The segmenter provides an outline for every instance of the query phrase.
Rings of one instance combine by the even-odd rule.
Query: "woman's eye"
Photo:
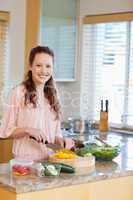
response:
[[[36,65],[38,68],[42,66],[38,64]]]
[[[46,68],[51,68],[51,66],[50,65],[46,65]]]

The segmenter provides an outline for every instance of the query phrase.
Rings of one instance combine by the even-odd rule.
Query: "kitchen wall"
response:
[[[9,29],[10,43],[10,48],[9,67],[9,75],[8,73],[9,79],[9,85],[12,81],[15,82],[19,82],[23,79],[24,69],[24,58],[25,40],[25,11],[26,13],[25,4],[25,0],[0,0],[0,10],[2,11],[6,11],[10,12],[10,25]]]

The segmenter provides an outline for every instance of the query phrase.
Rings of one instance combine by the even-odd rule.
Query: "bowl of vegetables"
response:
[[[90,144],[86,145],[86,146],[82,148],[76,149],[76,153],[78,156],[82,156],[83,157],[87,155],[89,153],[90,153],[95,156],[96,160],[103,161],[110,161],[112,160],[119,155],[120,151],[120,147],[118,146],[104,145],[100,146],[96,144]]]

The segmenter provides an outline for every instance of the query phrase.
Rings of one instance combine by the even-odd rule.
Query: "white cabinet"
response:
[[[41,45],[46,45],[50,47],[54,52],[55,56],[54,71],[54,76],[57,81],[74,81],[75,79],[75,70],[76,56],[77,34],[77,4],[78,0],[41,0],[41,14],[40,35],[40,41]]]

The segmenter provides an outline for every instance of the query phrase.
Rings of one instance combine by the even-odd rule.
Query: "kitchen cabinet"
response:
[[[132,188],[133,184],[133,176],[128,176],[130,177],[126,177],[109,180],[100,181],[92,183],[88,183],[76,185],[73,185],[65,187],[54,188],[49,190],[49,189],[38,191],[24,193],[22,192],[18,193],[12,192],[2,187],[0,187],[0,189],[1,199],[8,200],[37,200],[35,199],[42,200],[52,200],[50,199],[59,200],[87,200],[132,200],[133,198],[133,192]],[[21,185],[18,186],[21,188]]]
[[[46,45],[53,49],[55,56],[54,70],[54,74],[56,81],[74,81],[75,79],[75,73],[76,57],[77,35],[77,26],[78,4],[78,0],[53,0],[41,0],[41,13],[40,34],[40,42],[42,45]]]
[[[9,161],[11,158],[12,160],[12,140],[11,139],[7,139],[3,140],[0,139],[0,163],[5,163]]]

